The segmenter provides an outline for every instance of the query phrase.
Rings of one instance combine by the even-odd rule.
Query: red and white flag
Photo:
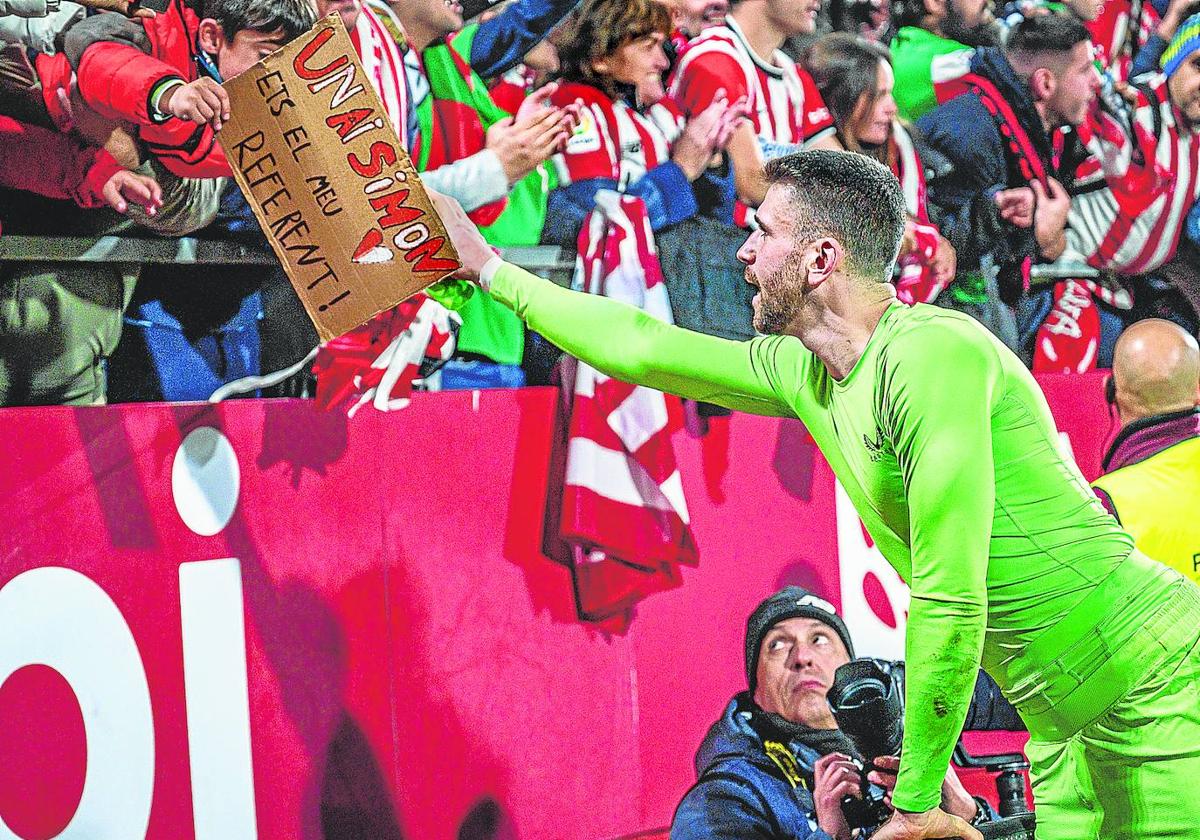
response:
[[[408,406],[414,387],[423,384],[423,374],[435,370],[452,356],[460,317],[424,294],[418,294],[343,335],[321,345],[317,352],[313,368],[317,381],[316,406],[323,410],[345,405],[351,418],[365,403],[380,411],[398,410]]]
[[[679,564],[696,565],[698,557],[671,438],[681,418],[679,398],[610,378],[578,361],[573,378],[560,535],[570,545],[579,609],[582,618],[597,621],[623,615],[627,620],[634,604],[650,594],[680,585]],[[643,200],[603,190],[597,197],[597,205],[580,233],[575,280],[576,287],[629,303],[666,322],[672,322],[671,310]]]
[[[1120,288],[1112,289],[1092,280],[1070,279],[1057,282],[1054,288],[1054,304],[1037,331],[1035,342],[1032,368],[1035,373],[1083,373],[1096,368],[1101,338],[1100,316],[1096,306],[1097,299],[1116,309],[1129,310],[1134,302],[1128,291]]]
[[[408,144],[409,89],[406,77],[402,50],[389,26],[398,33],[403,33],[403,26],[388,7],[363,4],[351,38],[369,81],[380,97],[393,128],[402,144]]]

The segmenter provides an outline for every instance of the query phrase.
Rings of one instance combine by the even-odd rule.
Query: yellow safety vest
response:
[[[1134,537],[1137,548],[1150,557],[1171,566],[1200,584],[1200,437],[1194,437],[1175,444],[1142,461],[1124,467],[1099,478],[1092,484],[1109,494],[1123,527]]]

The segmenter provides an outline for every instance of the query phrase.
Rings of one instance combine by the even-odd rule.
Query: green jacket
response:
[[[900,28],[890,44],[895,81],[893,94],[902,120],[914,122],[939,104],[934,87],[934,61],[941,56],[972,49],[959,42],[944,38],[921,28],[909,26]]]
[[[443,42],[429,46],[421,53],[431,92],[417,107],[420,141],[417,167],[423,171],[484,149],[487,128],[510,115],[492,101],[486,83],[470,66],[469,59],[478,25],[470,25]],[[490,205],[479,209],[491,220],[479,226],[488,243],[500,247],[538,245],[546,214],[547,196],[557,183],[553,167],[543,164],[512,187],[500,215],[491,218],[497,208]],[[518,318],[484,294],[474,294],[460,310],[464,322],[458,337],[458,351],[479,354],[504,364],[520,364],[524,347],[524,327]]]

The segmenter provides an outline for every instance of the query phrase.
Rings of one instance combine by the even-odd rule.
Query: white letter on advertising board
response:
[[[239,560],[235,558],[184,563],[179,568],[180,604],[189,749],[195,833],[196,840],[243,840],[257,837],[254,781],[252,763],[242,579]]]
[[[155,773],[153,720],[148,684],[140,654],[124,617],[107,593],[85,575],[62,567],[43,567],[24,572],[0,588],[0,685],[18,669],[35,664],[47,665],[59,673],[73,690],[82,713],[87,749],[85,779],[79,806],[67,827],[57,836],[63,840],[75,838],[126,840],[147,835]],[[18,837],[0,820],[0,839]]]

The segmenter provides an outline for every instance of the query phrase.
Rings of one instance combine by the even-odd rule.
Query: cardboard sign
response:
[[[231,99],[231,117],[219,136],[234,175],[323,340],[340,336],[453,272],[460,265],[455,251],[378,96],[368,80],[339,16],[331,14],[307,33],[224,85]]]

